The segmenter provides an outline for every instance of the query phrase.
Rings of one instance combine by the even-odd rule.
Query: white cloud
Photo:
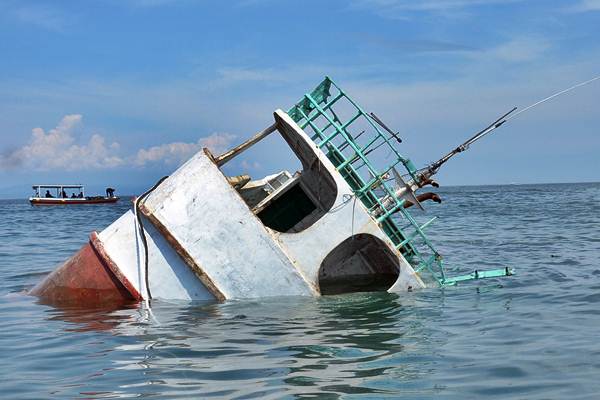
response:
[[[260,82],[265,81],[281,80],[284,78],[273,69],[257,69],[233,67],[225,67],[217,70],[220,80],[231,83],[235,82],[250,81],[256,81]]]
[[[7,152],[0,156],[0,169],[7,170],[22,167],[34,170],[84,170],[113,168],[127,165],[136,166],[142,166],[152,163],[163,163],[169,165],[178,165],[190,157],[205,146],[216,153],[224,152],[235,136],[227,133],[215,133],[199,139],[196,143],[173,142],[138,150],[135,155],[127,156],[122,155],[119,143],[115,142],[107,144],[105,138],[99,134],[92,134],[87,142],[77,143],[75,132],[81,124],[82,115],[78,114],[64,116],[57,127],[46,132],[41,128],[33,128],[29,143],[15,150]]]
[[[263,169],[262,168],[262,165],[257,161],[252,161],[242,160],[240,164],[241,167],[245,170],[254,170],[254,171]]]
[[[525,37],[511,40],[487,51],[482,52],[484,57],[490,57],[501,61],[514,62],[525,62],[537,59],[545,53],[550,48],[550,44],[548,41]]]
[[[446,14],[460,12],[467,9],[479,6],[487,6],[496,4],[517,3],[525,0],[422,0],[418,1],[410,0],[356,0],[351,4],[355,8],[370,10],[382,17],[387,18],[406,18],[408,13],[435,13]]]
[[[573,11],[578,12],[599,11],[600,11],[600,0],[581,0],[577,5],[572,8]]]
[[[82,116],[78,114],[64,116],[57,127],[46,132],[41,128],[34,128],[28,144],[14,151],[4,155],[1,165],[5,168],[24,166],[36,170],[64,169],[71,170],[107,168],[115,167],[123,164],[123,160],[114,154],[120,148],[117,143],[107,144],[101,135],[93,134],[87,143],[75,144],[74,130],[81,124]]]
[[[178,142],[170,143],[139,150],[133,160],[133,164],[139,166],[143,166],[149,163],[162,162],[169,164],[179,164],[190,158],[193,154],[205,147],[218,154],[225,151],[235,136],[227,133],[215,133],[207,137],[199,139],[196,143],[190,143]]]
[[[221,153],[227,150],[230,145],[232,141],[236,136],[228,133],[214,133],[209,136],[204,138],[201,138],[198,142],[201,146],[209,148],[212,152],[217,153]]]

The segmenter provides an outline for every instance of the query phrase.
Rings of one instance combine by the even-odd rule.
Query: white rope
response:
[[[355,211],[356,201],[357,197],[355,195],[354,198],[352,209],[352,213],[351,232],[351,237],[353,241],[354,239],[354,229]]]

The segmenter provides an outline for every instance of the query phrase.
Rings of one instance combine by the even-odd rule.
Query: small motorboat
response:
[[[116,203],[120,198],[114,195],[115,189],[109,187],[106,190],[106,196],[85,196],[85,189],[83,185],[33,185],[32,187],[35,192],[34,196],[29,198],[29,202],[33,205],[60,205],[83,204],[93,204]]]

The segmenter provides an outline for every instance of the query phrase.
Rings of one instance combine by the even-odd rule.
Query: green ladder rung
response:
[[[313,108],[308,115],[301,110],[298,110],[301,114],[305,120],[300,126],[303,130],[308,123],[314,121],[318,116],[323,115],[317,108]],[[329,102],[324,105],[324,106],[320,108],[324,111],[330,108],[340,99],[345,95],[342,93],[340,93]],[[327,129],[327,128],[332,125],[328,125],[323,129]],[[307,94],[305,98],[310,101]],[[316,109],[317,111],[313,113]]]
[[[426,261],[422,261],[420,262],[415,270],[415,272],[419,272],[423,270],[424,268],[428,268],[433,274],[433,272],[430,268],[431,263],[432,263],[435,261],[436,257],[435,253],[434,255],[430,256],[428,260]],[[419,255],[421,254],[417,253],[419,257],[421,256]]]
[[[303,96],[288,112],[301,128],[306,130],[319,149],[323,150],[352,189],[355,194],[368,209],[370,214],[377,221],[393,243],[419,271],[426,268],[440,283],[445,280],[443,262],[423,231],[437,218],[434,218],[420,226],[404,207],[405,199],[396,197],[394,186],[385,181],[385,175],[378,172],[385,168],[387,172],[401,163],[413,180],[418,180],[418,170],[410,159],[404,157],[399,153],[392,136],[385,134],[376,123],[362,108],[327,76],[323,81],[313,90]],[[368,157],[375,150],[383,146],[394,154],[396,158],[389,167],[377,168]],[[415,232],[397,227],[397,223],[391,216],[398,211]],[[350,133],[350,126],[354,127],[359,119],[370,126],[356,136]],[[349,113],[337,114],[347,106],[346,99],[354,109]],[[365,137],[359,142],[358,137],[364,133]],[[349,115],[348,119],[339,116]],[[345,98],[343,104],[338,102]],[[366,175],[366,167],[370,176]]]
[[[400,211],[403,215],[413,226],[418,227],[417,223],[414,219],[406,210],[402,208]],[[426,245],[433,250],[433,246],[429,241],[425,234],[421,231],[419,231],[420,235],[423,239]]]
[[[396,246],[397,249],[411,242],[418,236],[424,234],[422,231],[426,228],[438,218],[434,217],[419,227],[415,227],[416,231],[411,235],[401,242]],[[418,231],[420,230],[421,232]]]
[[[340,127],[341,131],[342,131],[348,135],[348,137],[347,141],[351,141],[356,144],[350,137],[350,135],[346,130],[347,127],[362,115],[359,111],[353,118],[352,118],[342,125]],[[331,135],[324,140],[325,143],[328,143],[330,141],[341,132],[337,131],[337,129],[336,128],[336,132]],[[328,128],[332,124],[328,124],[324,130]],[[320,146],[322,145],[321,143]]]
[[[421,260],[414,272],[420,273],[423,269],[427,268],[427,269],[440,286],[442,286],[446,280],[444,266],[443,268],[442,262],[437,252],[432,255],[424,262],[419,252],[417,255]],[[437,271],[432,268],[432,264],[437,264],[438,268]]]
[[[401,208],[403,208],[404,207],[405,199],[399,199],[401,200],[396,200],[396,202],[395,206],[388,210],[381,216],[377,217],[377,222],[380,223],[387,219],[389,217]]]

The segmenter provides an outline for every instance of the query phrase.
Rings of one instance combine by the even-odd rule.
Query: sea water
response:
[[[427,203],[428,213],[420,218],[440,216],[429,232],[453,274],[468,273],[476,269],[515,267],[515,277],[479,281],[445,289],[429,289],[402,294],[359,293],[311,298],[284,298],[216,303],[153,301],[150,309],[136,304],[116,310],[50,307],[25,294],[28,290],[87,241],[90,231],[103,229],[131,206],[123,199],[118,205],[57,207],[32,207],[25,200],[0,201],[0,397],[8,399],[125,398],[304,398],[509,399],[600,399],[600,184],[552,184],[446,188],[439,191],[444,201],[441,205]]]

